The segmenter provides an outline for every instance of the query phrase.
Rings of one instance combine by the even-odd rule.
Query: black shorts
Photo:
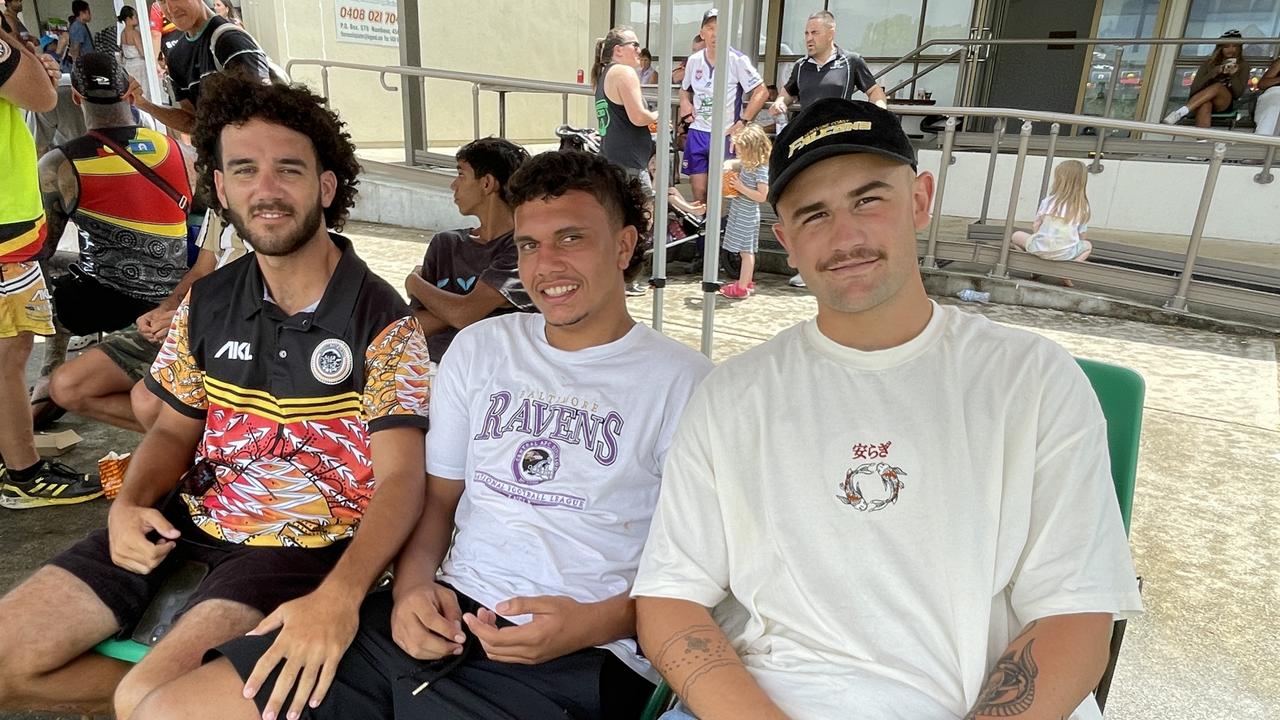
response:
[[[105,285],[73,265],[69,273],[53,277],[50,282],[55,318],[58,324],[75,335],[88,335],[100,332],[112,332],[131,326],[137,318],[155,308],[157,303],[132,297]]]
[[[309,720],[338,720],[388,718],[399,720],[627,720],[639,717],[655,687],[607,650],[591,648],[533,666],[490,661],[470,632],[463,656],[422,662],[406,654],[391,637],[392,594],[388,589],[372,593],[362,606],[359,630],[338,667],[336,676],[320,708],[304,707],[302,718]],[[242,636],[209,653],[226,657],[245,680],[277,636]],[[261,711],[270,698],[279,668],[275,669],[254,699]],[[463,612],[474,612],[480,605],[460,593],[458,599]],[[428,679],[430,684],[413,695]]]
[[[115,616],[120,630],[118,637],[127,637],[158,591],[167,571],[186,561],[193,561],[207,565],[209,572],[176,615],[175,619],[201,602],[216,599],[229,600],[249,606],[266,615],[283,603],[306,594],[315,589],[337,562],[347,543],[318,549],[284,548],[239,545],[212,538],[189,522],[168,514],[182,534],[176,546],[156,569],[146,575],[139,575],[116,565],[111,561],[107,529],[97,530],[51,560],[49,564],[64,569],[86,583]]]

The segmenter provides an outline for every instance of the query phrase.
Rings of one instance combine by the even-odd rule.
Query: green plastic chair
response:
[[[1136,477],[1145,390],[1145,383],[1138,373],[1128,368],[1092,360],[1077,358],[1077,362],[1089,380],[1100,403],[1107,425],[1108,444],[1113,482],[1127,537],[1129,532]],[[1095,697],[1100,709],[1104,709],[1123,638],[1126,621],[1118,620],[1114,626],[1107,667],[1095,691]],[[674,705],[675,698],[668,684],[664,680],[653,694],[641,720],[655,720]]]

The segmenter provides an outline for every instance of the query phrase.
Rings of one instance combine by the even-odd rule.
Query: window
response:
[[[1184,37],[1215,37],[1230,29],[1239,30],[1244,37],[1274,37],[1280,34],[1280,2],[1252,2],[1237,0],[1192,0]],[[1247,58],[1270,59],[1276,56],[1276,47],[1258,44],[1245,44],[1243,55]],[[1180,54],[1184,58],[1203,58],[1213,51],[1213,45],[1184,45]]]
[[[836,16],[838,36],[841,46],[869,57],[900,57],[918,46],[922,6],[920,0],[829,0],[827,9]]]
[[[782,25],[779,54],[783,56],[797,55],[802,56],[806,54],[804,38],[804,31],[807,19],[811,14],[824,9],[824,0],[787,0],[783,7]],[[840,43],[842,34],[838,25],[836,42]],[[779,62],[780,72],[783,63]]]
[[[972,0],[927,0],[922,35],[922,42],[939,38],[952,39],[969,37],[972,19]],[[938,45],[929,49],[927,54],[931,56],[944,56],[958,49],[959,46]],[[929,75],[941,72],[946,68],[939,68]]]
[[[1126,38],[1151,37],[1155,35],[1161,0],[1104,0],[1098,21],[1097,37]],[[1115,85],[1112,110],[1110,114],[1111,118],[1136,119],[1142,98],[1153,48],[1146,45],[1125,46]],[[1088,115],[1102,116],[1106,108],[1106,97],[1115,68],[1117,46],[1100,45],[1089,48],[1086,55],[1088,65],[1081,113]]]

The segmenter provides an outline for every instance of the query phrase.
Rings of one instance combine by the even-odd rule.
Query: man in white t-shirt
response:
[[[712,9],[704,13],[700,33],[706,44],[705,48],[694,53],[686,61],[679,106],[680,118],[686,122],[691,122],[684,150],[681,169],[689,178],[695,201],[706,202],[710,148],[721,143],[712,143],[710,135],[714,110],[713,85],[717,40],[718,10]],[[729,156],[729,138],[760,112],[768,98],[768,92],[752,59],[730,46],[728,50],[729,75],[723,112],[729,123],[724,141],[724,152]],[[743,103],[748,92],[750,96],[744,112]]]
[[[1069,355],[1052,341],[929,301],[916,264],[915,233],[928,225],[934,186],[930,173],[915,173],[914,151],[893,114],[868,103],[832,98],[812,103],[781,133],[771,158],[770,199],[778,214],[777,236],[818,300],[819,314],[717,368],[691,398],[667,461],[659,506],[635,586],[640,644],[685,703],[672,717],[777,719],[859,718],[929,720],[1000,717],[1100,718],[1090,693],[1105,668],[1112,622],[1142,609],[1109,469],[1105,421],[1088,381]]]
[[[658,676],[637,652],[631,588],[658,496],[662,465],[686,400],[712,366],[698,353],[634,321],[627,311],[624,283],[641,269],[648,197],[638,181],[599,156],[581,152],[550,152],[528,160],[506,185],[514,212],[520,279],[541,314],[508,314],[476,322],[458,332],[432,383],[425,511],[396,561],[393,588],[370,595],[361,611],[360,628],[337,668],[325,667],[319,693],[285,704],[285,693],[268,674],[276,657],[264,656],[248,683],[258,706],[225,687],[226,673],[198,673],[169,688],[145,716],[257,720],[304,710],[307,719],[426,718],[433,720],[623,720],[640,716]],[[231,654],[238,668],[256,659]]]

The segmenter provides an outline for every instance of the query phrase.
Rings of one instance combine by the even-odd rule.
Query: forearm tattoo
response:
[[[1033,655],[1034,637],[1020,648],[1008,651],[997,660],[984,685],[978,701],[964,720],[972,720],[983,717],[1002,718],[1015,717],[1030,710],[1035,701],[1035,680],[1038,674],[1038,668]],[[1035,626],[1034,622],[1024,630],[1023,636]]]
[[[712,625],[699,625],[685,629],[674,635],[662,646],[655,659],[655,664],[662,675],[675,683],[678,674],[688,673],[675,689],[678,695],[687,702],[695,684],[713,670],[739,663],[736,654],[718,626]]]

